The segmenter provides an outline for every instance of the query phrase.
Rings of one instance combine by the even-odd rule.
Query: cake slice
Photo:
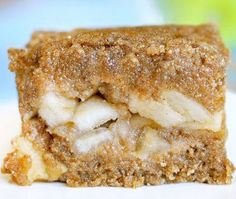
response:
[[[157,26],[105,29],[79,29],[69,32],[36,32],[25,49],[9,49],[10,65],[10,70],[16,73],[16,81],[19,97],[19,107],[22,123],[22,134],[13,140],[13,151],[6,156],[2,171],[10,175],[12,181],[20,185],[28,185],[35,181],[58,181],[65,182],[70,186],[117,186],[134,187],[144,185],[150,185],[181,182],[199,182],[213,184],[227,184],[231,182],[233,166],[226,156],[225,145],[227,134],[224,105],[225,99],[225,71],[229,58],[228,50],[224,46],[215,27],[211,25],[187,26],[169,25],[165,26]]]

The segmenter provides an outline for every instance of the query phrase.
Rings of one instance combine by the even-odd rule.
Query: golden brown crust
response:
[[[157,99],[163,89],[175,89],[182,93],[195,99],[206,107],[209,111],[213,112],[221,110],[224,104],[225,78],[225,68],[228,62],[229,52],[224,46],[215,28],[211,25],[193,26],[179,26],[159,26],[128,28],[92,30],[80,29],[67,33],[39,32],[34,34],[26,50],[18,50],[10,49],[9,56],[11,60],[10,69],[16,72],[17,76],[18,87],[22,87],[23,82],[38,80],[38,82],[47,81],[54,82],[59,92],[67,96],[74,97],[80,97],[79,94],[88,89],[97,89],[105,85],[127,94],[131,90],[142,95],[147,95]],[[32,101],[40,95],[39,91],[45,89],[46,85],[40,85],[40,89],[38,85],[32,84],[33,87],[27,86],[29,95],[25,96],[23,100],[20,91],[20,103],[26,110],[32,109],[26,101]],[[21,80],[21,74],[27,75],[24,81]]]
[[[28,181],[27,174],[31,166],[31,160],[30,156],[26,155],[24,155],[20,157],[17,155],[17,151],[13,151],[13,152],[8,154],[7,156],[4,160],[4,166],[2,169],[2,173],[12,174],[11,175],[11,181],[20,185],[28,185],[31,183]]]

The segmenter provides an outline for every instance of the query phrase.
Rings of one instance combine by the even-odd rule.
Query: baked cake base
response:
[[[37,178],[37,181],[45,180],[66,182],[70,186],[114,186],[135,187],[143,185],[153,185],[166,183],[185,182],[198,182],[214,184],[227,184],[231,182],[231,177],[234,167],[226,157],[225,150],[222,150],[224,143],[222,140],[223,133],[210,133],[205,131],[197,132],[183,130],[163,129],[159,130],[160,135],[171,143],[177,141],[180,145],[175,147],[167,153],[155,154],[151,160],[142,160],[136,155],[130,155],[125,152],[124,147],[118,148],[112,144],[104,144],[95,151],[85,155],[78,156],[71,152],[71,146],[67,139],[55,135],[51,135],[46,131],[46,127],[43,121],[39,118],[35,118],[32,125],[37,129],[36,134],[25,134],[19,139],[25,139],[32,144],[32,147],[41,154],[40,163],[44,169],[35,169],[35,173],[31,172],[33,176],[29,176],[29,170],[32,169],[32,157],[25,155],[20,155],[17,149],[6,156],[3,172],[11,174],[13,181],[21,185],[27,185],[32,183],[33,178]],[[30,124],[27,128],[33,128]],[[64,164],[58,163],[58,160]],[[25,132],[29,131],[25,128]]]

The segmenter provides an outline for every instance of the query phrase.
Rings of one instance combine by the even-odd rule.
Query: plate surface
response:
[[[204,199],[212,199],[210,198],[219,199],[236,199],[236,176],[234,172],[234,178],[231,185],[211,185],[195,183],[186,183],[172,184],[157,186],[147,186],[135,189],[123,188],[98,187],[92,188],[71,188],[62,183],[35,183],[31,186],[23,187],[8,183],[8,179],[7,176],[0,174],[0,198],[19,199],[23,199],[34,198],[34,199],[51,197],[56,199],[77,198],[81,199],[86,198],[106,199],[107,198],[123,198],[158,198],[163,199],[176,198],[186,199],[188,198],[195,199],[199,198]],[[0,144],[1,148],[0,153],[0,168],[2,165],[2,160],[6,153],[10,151],[10,140],[15,136],[20,133],[20,120],[16,101],[9,102],[0,104]],[[227,100],[226,104],[227,118],[227,122],[229,133],[226,145],[229,159],[236,165],[236,149],[235,145],[236,135],[236,94],[227,91]]]

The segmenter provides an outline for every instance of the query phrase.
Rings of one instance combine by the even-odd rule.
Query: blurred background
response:
[[[16,101],[17,97],[15,86],[14,75],[8,71],[8,64],[7,49],[11,47],[18,48],[22,48],[28,41],[32,32],[36,30],[69,30],[80,27],[100,27],[123,26],[173,23],[186,24],[196,24],[209,22],[214,23],[219,25],[222,36],[227,45],[231,49],[232,61],[228,70],[228,88],[236,91],[236,4],[236,0],[200,0],[196,1],[184,0],[67,0],[4,0],[0,0],[0,101]]]

